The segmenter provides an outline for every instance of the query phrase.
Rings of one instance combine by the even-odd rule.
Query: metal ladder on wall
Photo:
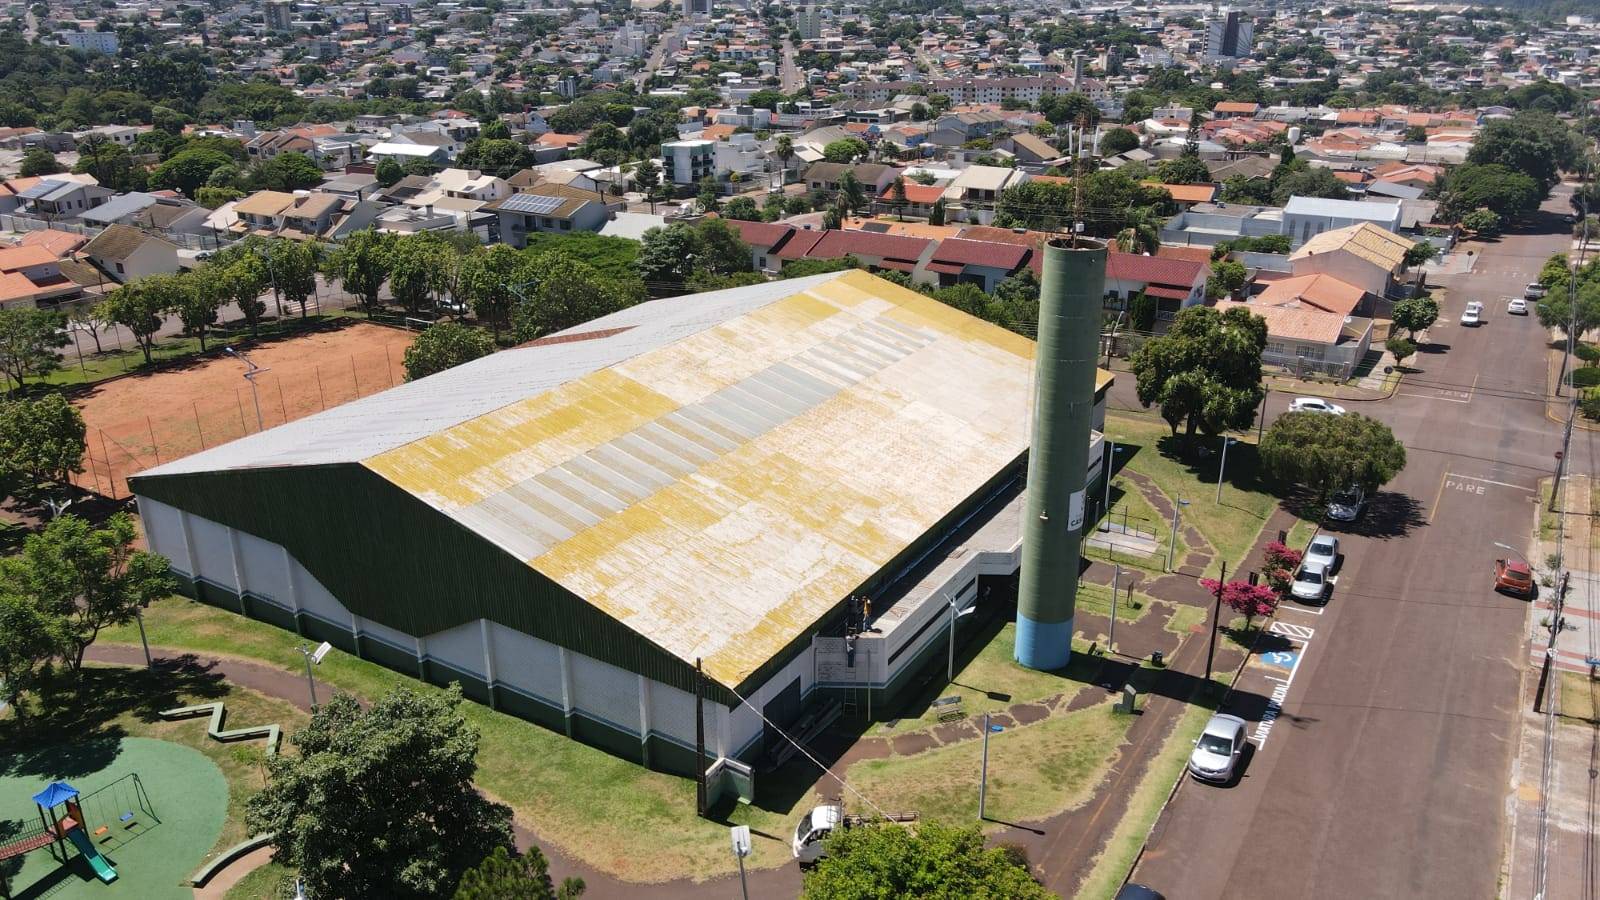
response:
[[[844,690],[842,701],[842,709],[843,715],[853,718],[857,713],[859,708],[857,697],[858,692],[856,688],[852,687]]]

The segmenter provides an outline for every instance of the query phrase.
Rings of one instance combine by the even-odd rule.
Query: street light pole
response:
[[[315,711],[318,705],[315,689],[315,684],[312,669],[313,664],[320,664],[323,658],[332,648],[330,643],[324,641],[314,650],[309,649],[304,645],[300,645],[296,648],[304,657],[312,710]]]
[[[1217,633],[1220,620],[1220,609],[1224,584],[1226,580],[1226,561],[1222,561],[1218,582],[1218,586],[1215,593],[1215,605],[1212,623],[1206,668],[1206,680],[1209,684],[1211,679]]]
[[[252,389],[252,397],[258,424],[258,432],[264,430],[263,421],[259,399],[256,377],[260,374],[270,370],[258,366],[244,354],[230,346],[225,348],[225,352],[244,362],[247,367],[244,377],[249,383]]]
[[[1107,530],[1111,529],[1110,512],[1111,508],[1110,499],[1111,482],[1115,461],[1116,454],[1121,451],[1114,440],[1107,438],[1108,444],[1108,450],[1106,458],[1104,476],[1105,485],[1104,498],[1104,514],[1106,518]]]
[[[147,668],[153,668],[153,663],[142,616],[142,610],[136,609],[135,616],[138,626],[144,655],[146,662]]]
[[[1118,595],[1121,571],[1119,562],[1115,567],[1114,577],[1112,582],[1111,615],[1109,626],[1108,649],[1110,653],[1115,654],[1115,643],[1114,639],[1117,610]]]
[[[1216,498],[1217,503],[1221,503],[1224,480],[1227,452],[1230,445],[1238,441],[1230,437],[1224,437],[1224,442],[1220,459]]]
[[[1267,397],[1270,393],[1270,387],[1264,390],[1260,411],[1258,413],[1258,445],[1264,437],[1265,410]]]
[[[984,716],[983,739],[982,748],[980,778],[980,789],[978,805],[978,817],[980,821],[985,820],[986,789],[989,736],[991,731],[990,714],[986,712]]]
[[[950,610],[947,661],[947,683],[953,683],[954,638],[958,619],[975,611],[976,605],[965,610],[960,610],[955,600],[948,593],[944,595]]]
[[[1182,508],[1189,505],[1189,501],[1179,498],[1174,508],[1167,561],[1167,570],[1171,571],[1173,567],[1176,541]]]
[[[1522,560],[1525,565],[1529,565],[1531,570],[1531,565],[1525,555],[1510,545],[1499,541],[1492,543],[1496,547],[1515,554]]]

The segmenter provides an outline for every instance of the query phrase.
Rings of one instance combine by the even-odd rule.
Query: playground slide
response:
[[[87,860],[100,880],[106,883],[110,883],[118,877],[115,870],[98,851],[93,842],[81,826],[67,831],[66,836]]]

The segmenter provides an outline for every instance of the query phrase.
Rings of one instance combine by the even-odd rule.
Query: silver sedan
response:
[[[1232,780],[1238,762],[1246,745],[1246,723],[1240,717],[1224,714],[1216,714],[1209,720],[1192,753],[1188,765],[1188,770],[1194,777],[1209,782],[1225,784]]]

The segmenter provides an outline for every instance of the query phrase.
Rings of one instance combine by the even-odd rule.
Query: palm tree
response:
[[[1113,239],[1117,249],[1125,253],[1143,253],[1153,255],[1159,250],[1161,217],[1148,207],[1139,207],[1129,211],[1125,218],[1125,226]]]
[[[794,155],[793,139],[788,135],[781,135],[776,138],[774,149],[774,153],[780,161],[780,188],[786,181],[785,174],[788,162]]]

